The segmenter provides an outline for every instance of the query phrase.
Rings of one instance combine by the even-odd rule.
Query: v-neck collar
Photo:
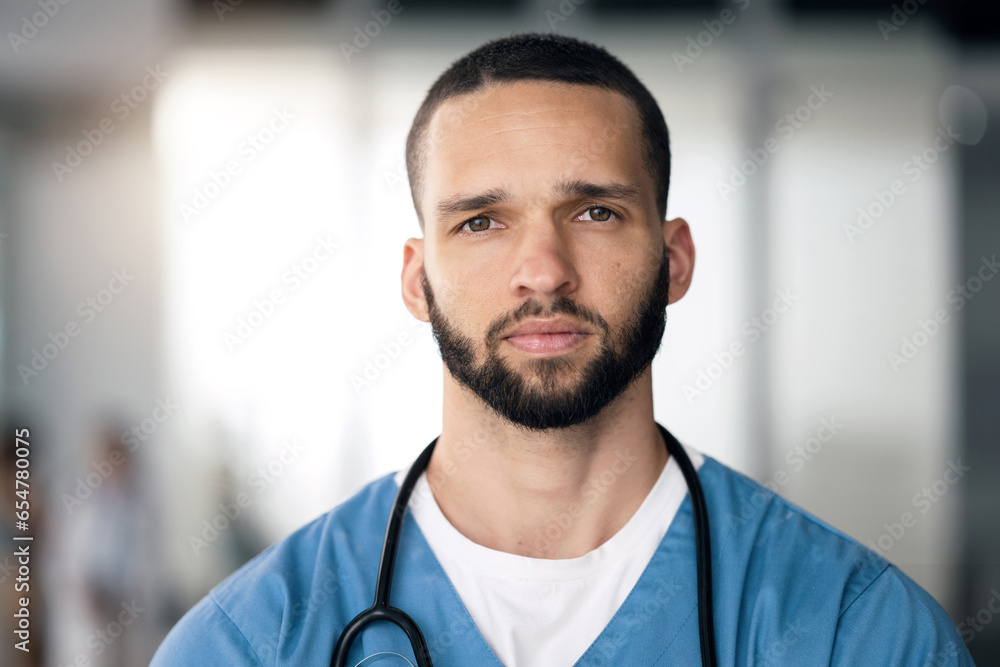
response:
[[[617,665],[632,664],[653,665],[669,657],[668,664],[697,664],[700,660],[697,608],[697,576],[694,525],[690,496],[686,495],[663,539],[635,585],[610,621],[575,665]]]
[[[669,655],[672,662],[683,657],[697,662],[699,658],[697,616],[697,581],[694,527],[689,495],[686,495],[663,539],[635,585],[610,621],[574,665],[578,666],[613,664],[653,664]],[[421,629],[435,665],[503,665],[485,640],[412,516],[407,512],[403,521],[390,602],[411,616]],[[365,655],[371,655],[376,646],[365,643]],[[397,636],[405,641],[402,631],[396,630]]]

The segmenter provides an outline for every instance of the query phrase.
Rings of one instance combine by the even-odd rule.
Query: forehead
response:
[[[518,81],[491,86],[479,91],[450,98],[441,104],[427,127],[425,164],[427,213],[434,218],[433,206],[441,198],[457,193],[503,188],[515,194],[539,193],[555,183],[570,180],[599,181],[630,181],[645,189],[652,189],[652,179],[644,169],[640,122],[634,104],[621,93],[595,86],[535,81]]]

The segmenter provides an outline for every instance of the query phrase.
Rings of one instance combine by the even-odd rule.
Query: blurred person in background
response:
[[[69,521],[76,527],[74,551],[79,554],[79,567],[88,615],[88,638],[81,651],[89,655],[97,664],[123,667],[142,664],[149,660],[151,626],[162,601],[155,591],[164,590],[163,564],[159,538],[160,524],[151,486],[143,474],[137,458],[142,451],[131,452],[124,442],[127,432],[124,422],[105,418],[97,425],[91,460],[79,477],[95,487],[89,496],[64,501],[74,505]]]
[[[199,549],[208,548],[220,550],[220,567],[226,572],[233,572],[269,545],[269,541],[263,536],[261,528],[250,511],[240,509],[239,513],[229,520],[227,528],[220,532],[217,540],[207,547],[199,547]],[[221,508],[243,508],[241,501],[242,488],[238,485],[236,473],[228,462],[222,460],[215,472],[215,500],[210,510],[217,513]]]

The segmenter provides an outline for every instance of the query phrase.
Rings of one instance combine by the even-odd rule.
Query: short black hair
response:
[[[525,80],[534,80],[597,86],[620,93],[633,102],[640,120],[643,145],[643,159],[656,187],[657,210],[661,219],[665,218],[671,165],[668,130],[660,108],[649,91],[628,67],[602,47],[576,38],[550,33],[522,33],[490,41],[456,61],[434,82],[417,112],[407,138],[406,147],[406,164],[413,200],[422,230],[424,225],[419,198],[421,174],[426,156],[425,135],[431,119],[440,105],[449,98],[478,91],[492,84],[509,83]]]

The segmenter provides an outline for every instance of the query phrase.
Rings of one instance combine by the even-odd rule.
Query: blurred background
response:
[[[596,41],[630,65],[658,99],[671,131],[674,163],[667,215],[690,221],[698,260],[692,289],[668,311],[668,330],[654,367],[656,417],[684,442],[762,482],[888,557],[946,607],[979,665],[1000,662],[1000,453],[1000,226],[1000,14],[986,3],[922,1],[487,0],[300,1],[254,0],[6,0],[0,17],[0,400],[4,415],[0,568],[4,665],[145,665],[172,624],[209,589],[255,554],[381,476],[404,467],[440,432],[442,367],[429,327],[407,313],[399,293],[403,241],[419,234],[404,168],[404,137],[427,88],[451,62],[489,39],[520,31],[552,31]],[[13,650],[16,566],[12,536],[31,533],[31,654]],[[19,530],[15,512],[16,428],[30,431],[30,529]]]

